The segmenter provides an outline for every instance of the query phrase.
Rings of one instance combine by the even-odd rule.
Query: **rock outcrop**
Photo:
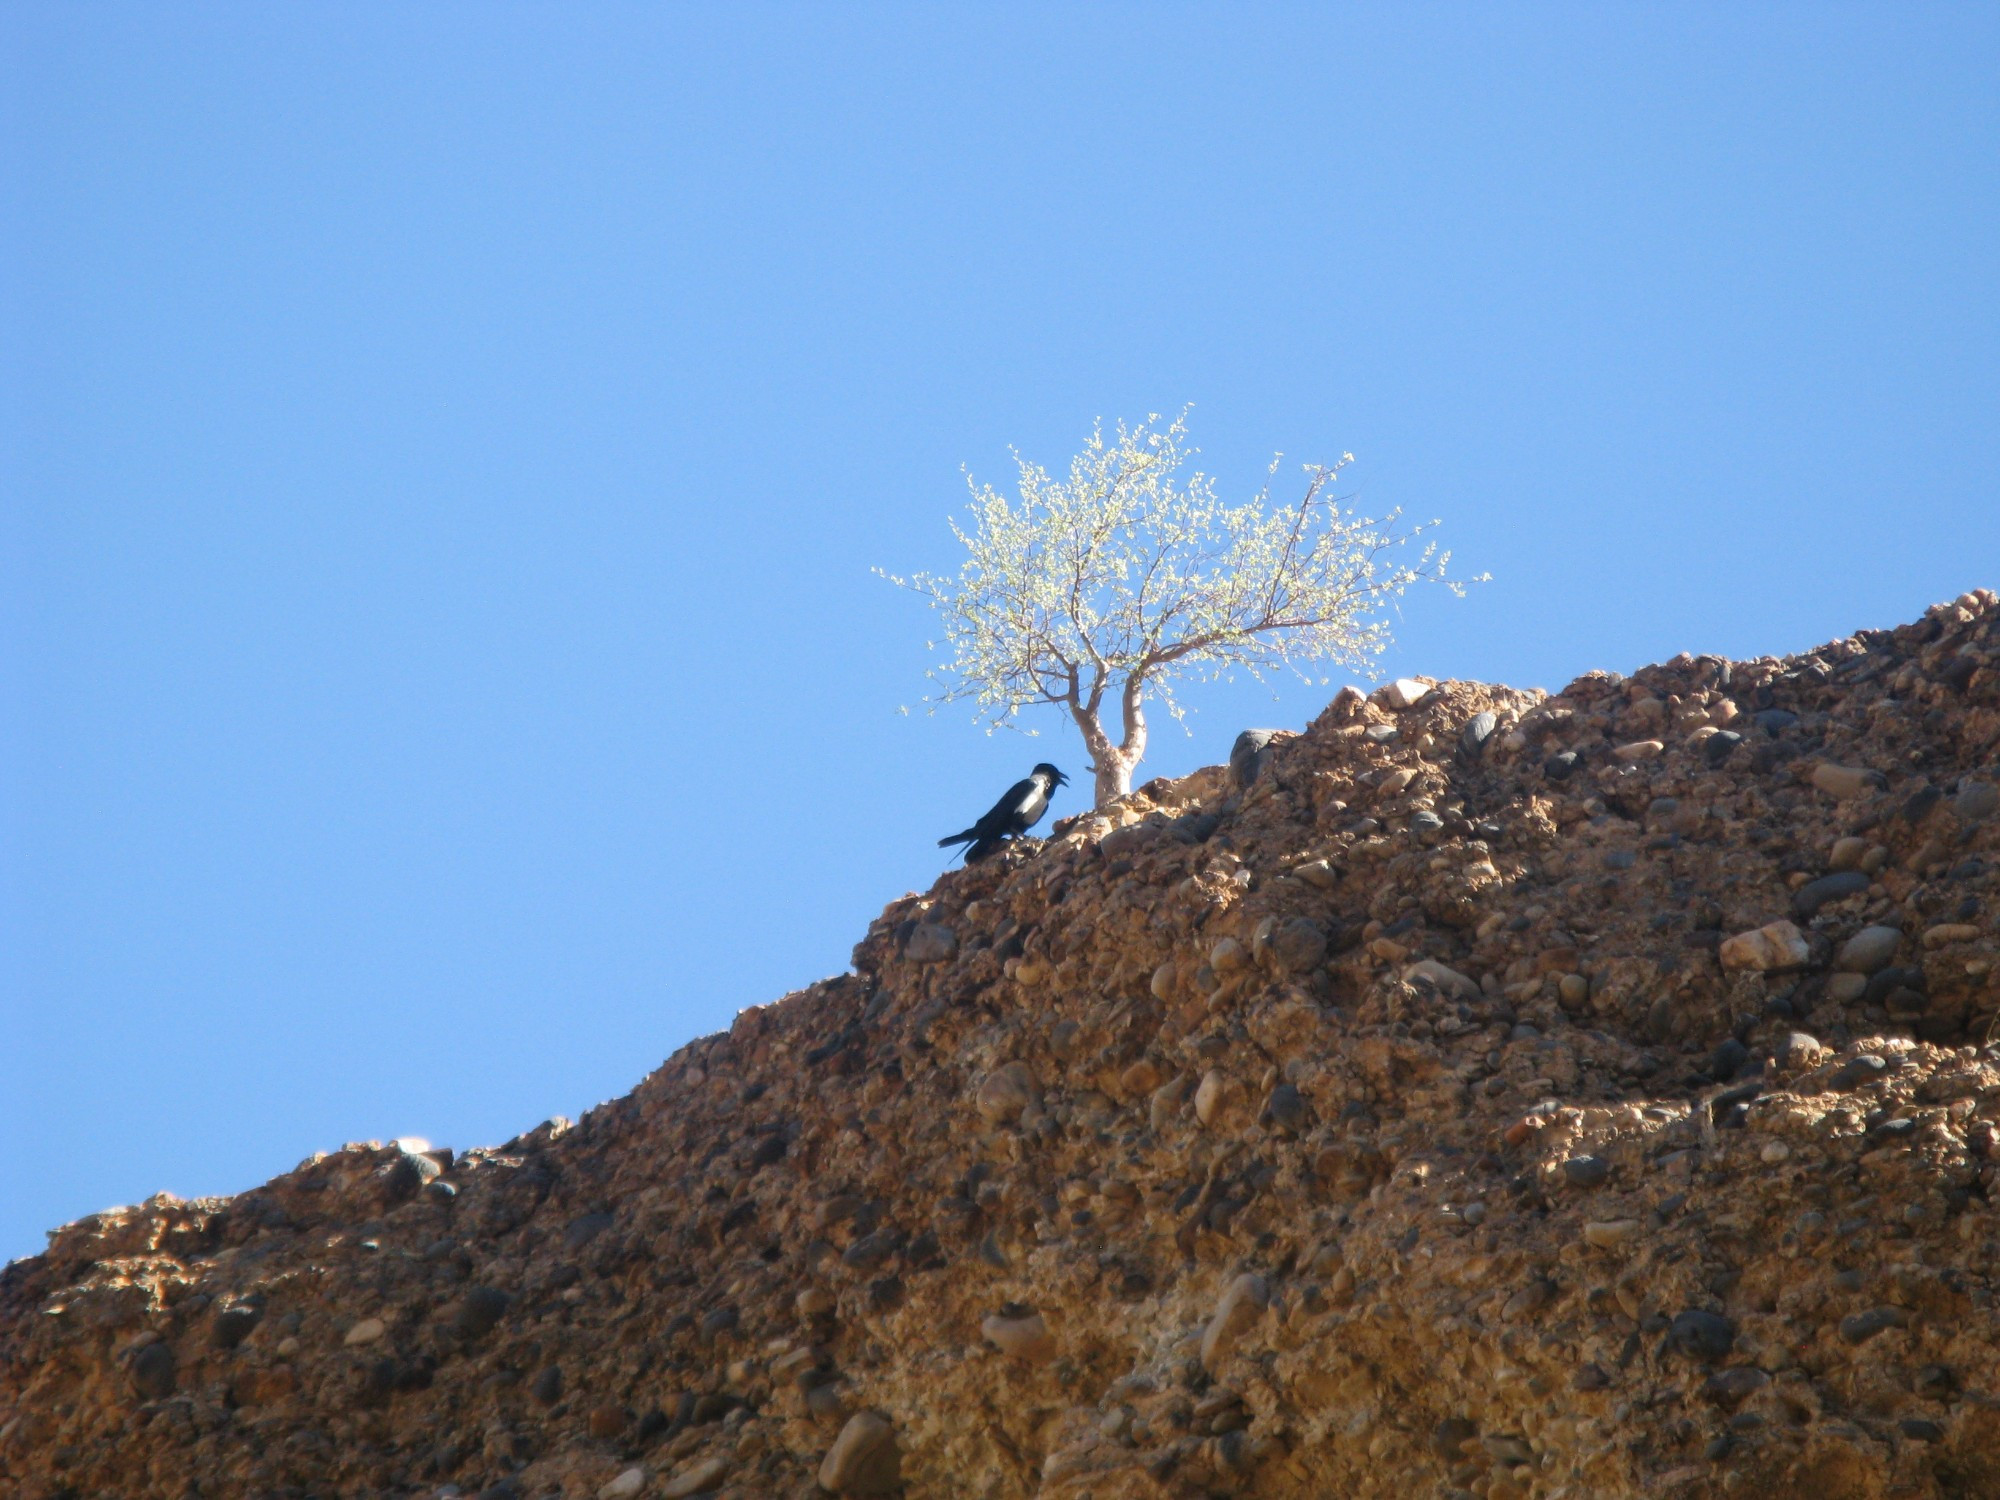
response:
[[[2000,602],[1982,592],[1792,659],[1679,658],[1628,678],[1593,672],[1556,695],[1404,679],[1370,698],[1347,689],[1303,733],[1270,735],[1249,777],[1219,767],[1141,791],[890,906],[855,950],[853,969],[689,1044],[624,1098],[486,1150],[350,1144],[230,1200],[157,1200],[84,1218],[0,1276],[0,1492],[26,1500],[91,1497],[964,1495],[1104,1500],[1207,1496],[2000,1496],[2000,1219],[1993,1190],[2000,1084]]]

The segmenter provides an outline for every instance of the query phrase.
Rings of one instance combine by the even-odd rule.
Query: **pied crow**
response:
[[[968,845],[964,855],[968,863],[990,856],[1008,838],[1025,833],[1043,816],[1055,786],[1067,785],[1067,777],[1053,764],[1042,763],[1035,766],[1027,778],[1014,784],[987,813],[969,828],[938,840],[940,848],[962,843]]]

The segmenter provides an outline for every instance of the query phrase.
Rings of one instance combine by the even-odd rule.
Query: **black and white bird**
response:
[[[1053,764],[1042,763],[1035,766],[1027,778],[1014,784],[985,815],[967,829],[939,840],[939,847],[966,844],[965,857],[968,863],[981,859],[997,850],[1006,839],[1024,834],[1039,821],[1045,812],[1055,787],[1067,784],[1067,777]]]

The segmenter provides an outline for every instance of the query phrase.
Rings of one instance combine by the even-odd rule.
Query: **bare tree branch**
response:
[[[1100,426],[1059,478],[1016,456],[1018,483],[1014,496],[971,482],[971,514],[951,527],[968,554],[955,578],[882,576],[924,598],[942,616],[946,659],[931,675],[942,687],[931,703],[971,699],[989,726],[1007,724],[1022,707],[1049,702],[1069,711],[1093,759],[1099,805],[1123,795],[1147,744],[1144,698],[1153,685],[1177,719],[1183,712],[1172,678],[1197,680],[1323,663],[1363,668],[1390,638],[1380,610],[1414,583],[1446,580],[1447,557],[1429,545],[1413,563],[1390,557],[1423,529],[1347,514],[1329,486],[1348,461],[1306,467],[1308,481],[1297,503],[1272,512],[1266,490],[1242,505],[1224,505],[1206,473],[1188,470],[1185,412],[1167,423],[1156,416],[1107,436]],[[1115,744],[1102,721],[1105,695],[1118,689],[1121,734]]]

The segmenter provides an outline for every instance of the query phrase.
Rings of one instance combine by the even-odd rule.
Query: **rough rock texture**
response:
[[[892,905],[855,950],[854,969],[686,1046],[623,1100],[466,1155],[353,1144],[231,1200],[158,1200],[85,1218],[0,1276],[0,1493],[20,1497],[820,1495],[1134,1496],[2000,1496],[2000,1220],[1992,1200],[2000,1054],[1986,1039],[2000,1005],[2000,604],[1985,592],[1790,660],[1677,659],[1627,678],[1591,673],[1555,697],[1449,681],[1343,694],[1302,734],[1273,736],[1247,789],[1220,767],[1133,796]]]

